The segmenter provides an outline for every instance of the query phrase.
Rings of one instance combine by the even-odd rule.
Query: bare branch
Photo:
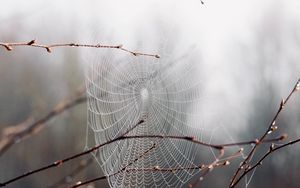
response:
[[[92,179],[84,182],[80,182],[80,181],[76,183],[76,184],[71,187],[72,188],[80,187],[81,186],[97,181],[108,178],[108,177],[116,175],[124,171],[127,171],[127,167],[131,166],[133,164],[139,160],[140,159],[144,157],[152,150],[158,146],[154,143],[152,146],[136,158],[131,162],[126,165],[121,169],[115,173],[112,174],[108,176],[105,176]]]
[[[205,176],[208,170],[208,172],[212,170],[213,168],[226,166],[230,164],[230,162],[229,161],[241,156],[241,150],[225,158],[221,159],[220,159],[224,154],[224,150],[222,149],[221,148],[219,156],[216,160],[211,163],[207,165],[203,164],[196,166],[179,167],[169,168],[162,168],[158,166],[156,166],[148,168],[124,168],[115,173],[111,174],[112,175],[103,176],[96,178],[83,182],[76,182],[78,183],[74,185],[70,188],[75,188],[84,185],[101,180],[103,180],[123,172],[124,171],[128,173],[133,172],[158,172],[175,173],[179,171],[188,170],[192,171],[197,170],[204,171],[203,175],[201,176]],[[191,186],[192,185],[188,186],[191,187]],[[127,167],[129,166],[128,164]]]
[[[248,169],[246,168],[245,168],[251,160],[252,157],[257,149],[257,148],[263,141],[267,136],[277,129],[276,122],[279,116],[292,95],[300,89],[300,79],[298,79],[292,90],[286,98],[281,101],[278,109],[277,112],[270,123],[267,129],[261,137],[257,141],[246,158],[240,165],[234,174],[232,180],[231,178],[230,187],[235,187],[233,186],[237,185],[236,178],[237,180],[237,177],[239,182],[240,180],[238,177],[242,169]],[[247,171],[243,170],[245,171],[241,174],[243,174]]]
[[[253,165],[252,168],[250,165],[249,167],[245,169],[244,173],[238,178],[236,182],[233,183],[231,187],[235,187],[243,178],[246,175],[257,167],[261,165],[263,160],[264,160],[270,155],[276,151],[277,151],[287,146],[289,146],[297,143],[300,142],[300,139],[296,139],[296,140],[291,141],[287,143],[277,147],[274,147],[274,145],[271,145],[269,151],[262,156],[258,161],[258,162]]]
[[[32,171],[30,171],[0,184],[0,188],[6,185],[24,178],[30,175],[52,168],[57,167],[65,163],[74,159],[88,154],[97,150],[102,147],[106,145],[108,145],[117,141],[128,139],[145,138],[149,138],[168,139],[176,139],[188,141],[193,143],[207,147],[210,147],[215,149],[221,151],[225,148],[223,147],[228,147],[235,146],[241,143],[243,144],[241,145],[249,145],[256,141],[251,141],[236,143],[225,144],[223,145],[211,144],[203,142],[197,140],[193,137],[181,136],[174,136],[152,135],[130,136],[125,136],[129,131],[127,131],[120,136],[116,138],[103,143],[95,146],[87,150],[69,157],[54,162],[50,164]],[[141,120],[131,128],[129,130],[131,131],[139,125],[145,122],[143,121],[145,120]],[[281,141],[283,137],[283,136],[273,140]],[[271,140],[267,140],[268,143]]]
[[[95,158],[91,157],[90,158],[86,160],[86,159],[81,160],[79,163],[79,164],[71,173],[64,177],[59,180],[51,185],[52,186],[48,186],[48,188],[55,188],[63,186],[65,186],[65,185],[70,183],[70,179],[71,181],[75,176],[81,172],[91,164],[93,163],[94,159]]]
[[[12,126],[7,128],[3,130],[2,136],[0,142],[0,156],[6,151],[13,145],[21,140],[26,138],[38,132],[44,127],[43,125],[55,117],[67,110],[79,104],[86,102],[86,98],[87,97],[83,96],[85,90],[83,85],[77,89],[75,96],[72,96],[64,99],[57,103],[57,105],[47,114],[41,118],[34,122],[30,121],[26,121],[16,126]]]
[[[113,49],[117,49],[131,54],[135,56],[148,56],[158,58],[160,58],[160,56],[156,54],[150,54],[132,51],[122,47],[122,45],[111,45],[91,44],[84,44],[70,43],[50,44],[51,45],[40,44],[36,43],[36,41],[35,39],[28,42],[20,42],[12,43],[4,42],[0,42],[0,46],[4,47],[7,51],[12,51],[14,47],[21,46],[27,46],[32,47],[43,48],[49,53],[51,53],[53,48],[62,47],[75,47],[94,48],[100,48]]]

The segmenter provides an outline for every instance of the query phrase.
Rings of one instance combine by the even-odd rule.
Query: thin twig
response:
[[[0,142],[0,156],[6,151],[13,145],[21,140],[34,134],[38,132],[44,127],[43,125],[55,117],[61,114],[65,111],[79,104],[86,102],[86,98],[87,97],[83,96],[85,90],[83,85],[77,89],[75,96],[72,96],[64,99],[57,103],[57,104],[51,111],[41,118],[34,122],[29,122],[27,121],[17,126],[15,126],[9,127],[3,130],[3,134],[1,139]]]
[[[111,45],[91,44],[83,44],[71,43],[51,44],[50,45],[40,44],[36,43],[36,41],[35,39],[28,42],[18,42],[12,43],[4,42],[0,42],[0,46],[4,47],[6,50],[11,51],[13,50],[13,47],[20,46],[26,46],[33,47],[42,48],[46,49],[47,52],[51,53],[53,48],[62,47],[75,47],[94,48],[100,48],[113,49],[117,49],[131,54],[135,56],[148,56],[158,58],[160,58],[160,56],[156,54],[150,54],[132,51],[122,47],[122,45]]]
[[[74,159],[90,153],[97,150],[102,147],[106,145],[108,145],[117,141],[129,139],[144,138],[148,138],[169,139],[176,139],[188,141],[196,144],[204,146],[213,148],[219,150],[223,150],[224,147],[228,147],[235,146],[240,143],[233,143],[221,145],[205,143],[197,140],[193,137],[181,136],[172,136],[152,135],[131,136],[123,136],[129,132],[127,130],[124,134],[116,138],[103,143],[95,146],[87,150],[69,157],[54,162],[50,164],[32,171],[30,171],[0,184],[0,187],[4,186],[11,183],[24,178],[28,176],[48,169],[51,168],[57,167],[64,163],[65,163]],[[141,120],[131,128],[129,129],[131,130],[133,129],[144,122],[144,120]],[[239,142],[243,145],[247,144],[246,143],[250,144],[256,141],[248,141],[246,142]],[[274,140],[280,141],[284,138],[281,136]]]
[[[52,168],[57,167],[65,163],[74,159],[90,153],[99,149],[99,148],[117,141],[122,139],[119,139],[123,136],[121,136],[111,140],[99,145],[97,145],[85,151],[71,156],[63,159],[62,160],[58,160],[48,165],[42,167],[35,170],[29,171],[28,172],[13,178],[5,182],[1,183],[0,182],[0,187],[6,186],[7,185],[13,182],[17,181],[33,174]],[[140,120],[133,128],[143,123],[144,121],[145,120]]]
[[[221,148],[219,158],[220,160],[216,160],[211,163],[207,165],[203,164],[196,166],[178,167],[166,168],[162,168],[158,166],[154,166],[149,168],[126,168],[129,166],[134,163],[131,163],[124,168],[116,172],[109,175],[99,177],[83,182],[79,182],[70,188],[75,188],[84,185],[101,180],[103,180],[116,175],[125,171],[126,173],[137,172],[158,172],[175,173],[179,171],[184,171],[191,170],[189,171],[197,170],[204,171],[202,170],[225,166],[229,165],[230,163],[229,161],[241,156],[241,151],[239,151],[223,159],[220,159],[224,154],[224,150],[222,149]],[[137,161],[137,160],[138,159],[134,160]]]
[[[81,172],[91,164],[93,163],[94,159],[95,158],[91,157],[87,160],[85,159],[80,161],[78,166],[70,173],[66,176],[62,178],[56,182],[54,183],[50,186],[47,187],[50,188],[57,188],[63,186],[67,185],[65,184],[70,184],[70,180],[72,180],[75,176]]]
[[[108,179],[107,178],[118,174],[124,171],[126,171],[127,167],[128,167],[135,163],[140,159],[146,156],[149,152],[157,147],[158,146],[154,143],[152,146],[132,161],[123,167],[123,168],[116,172],[110,175],[96,178],[82,182],[78,181],[75,185],[71,186],[71,188],[74,188],[82,186],[90,183],[104,179]]]
[[[269,151],[262,156],[252,167],[248,166],[250,167],[246,168],[244,172],[237,180],[232,186],[233,187],[235,187],[243,178],[243,177],[256,168],[263,163],[262,162],[262,161],[274,152],[279,150],[287,146],[295,144],[299,142],[300,142],[300,139],[295,139],[297,140],[294,140],[280,146],[274,148],[274,145],[271,145]]]
[[[300,89],[300,78],[296,83],[292,90],[286,98],[287,99],[282,99],[282,100],[277,111],[277,112],[270,123],[268,127],[262,136],[257,141],[255,144],[255,145],[251,150],[247,157],[245,159],[240,165],[234,174],[232,178],[230,183],[230,187],[233,188],[241,179],[237,177],[240,173],[242,169],[248,169],[246,168],[245,168],[250,161],[251,159],[258,147],[263,141],[267,136],[267,135],[271,133],[277,129],[277,126],[275,126],[277,120],[282,111],[292,95]],[[242,174],[243,177],[245,173],[245,170]],[[238,179],[238,181],[235,180]]]

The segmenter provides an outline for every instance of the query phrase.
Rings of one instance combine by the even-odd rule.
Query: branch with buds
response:
[[[230,185],[231,188],[235,187],[245,175],[249,173],[253,168],[250,163],[252,158],[254,155],[258,147],[261,145],[268,135],[272,134],[278,127],[276,126],[276,122],[279,116],[283,110],[287,103],[289,101],[293,94],[300,90],[300,79],[299,79],[294,86],[292,90],[286,98],[281,101],[278,109],[277,112],[270,123],[268,127],[261,137],[259,138],[255,144],[255,145],[251,150],[245,159],[240,165],[234,174],[231,180]],[[294,141],[290,143],[292,144],[288,144],[285,146],[297,143],[299,141]],[[256,167],[259,165],[253,165]],[[283,147],[279,147],[278,149],[282,148]],[[266,155],[273,153],[271,152]],[[262,160],[264,160],[264,156]],[[243,171],[243,172],[240,171],[244,170]]]
[[[151,54],[139,52],[132,51],[122,47],[124,46],[122,45],[112,45],[92,44],[86,44],[70,43],[50,44],[49,45],[43,44],[38,44],[36,40],[35,39],[27,42],[17,42],[13,43],[5,42],[0,42],[0,46],[4,47],[7,51],[11,51],[15,48],[13,47],[23,46],[32,47],[41,48],[45,49],[48,53],[51,53],[53,48],[64,47],[74,47],[93,48],[97,48],[116,49],[129,53],[135,56],[148,56],[158,58],[160,58],[160,56],[156,54]]]

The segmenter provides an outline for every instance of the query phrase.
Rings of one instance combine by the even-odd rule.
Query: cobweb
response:
[[[86,74],[86,79],[88,102],[88,126],[93,132],[96,144],[100,144],[115,138],[131,130],[127,135],[161,135],[194,136],[201,141],[211,141],[213,129],[207,129],[201,125],[201,115],[196,113],[201,105],[202,84],[197,67],[198,61],[188,56],[175,59],[169,57],[157,59],[152,57],[136,56],[115,52],[111,53],[103,49],[101,52],[97,51],[88,62],[88,68]],[[174,168],[199,166],[199,156],[208,156],[212,161],[214,154],[211,150],[182,140],[151,138],[139,138],[118,141],[101,148],[96,156],[97,160],[108,180],[110,187],[180,187],[187,183],[200,170],[184,170],[168,172],[145,170],[151,168]],[[134,171],[124,171],[111,176],[111,175],[132,163],[128,168],[142,170]],[[140,120],[145,120],[142,124],[134,127]],[[153,149],[149,151],[153,144],[158,145]],[[143,157],[138,157],[148,151]]]

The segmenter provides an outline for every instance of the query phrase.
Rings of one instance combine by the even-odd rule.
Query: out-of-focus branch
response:
[[[32,40],[28,42],[18,42],[14,43],[4,42],[0,42],[0,46],[4,47],[6,50],[11,51],[12,51],[14,47],[19,46],[24,46],[41,48],[45,49],[47,52],[51,53],[53,48],[62,47],[75,47],[94,48],[100,48],[113,49],[117,49],[131,54],[135,56],[148,56],[158,58],[160,58],[160,56],[156,54],[152,54],[137,52],[129,50],[125,48],[124,49],[122,45],[111,45],[91,44],[84,44],[70,43],[50,44],[49,45],[41,44],[36,43],[36,40]]]
[[[0,141],[0,156],[6,151],[13,145],[21,140],[33,135],[34,134],[38,132],[43,128],[44,128],[44,124],[65,111],[79,104],[86,102],[86,98],[84,94],[85,89],[84,84],[77,89],[75,96],[72,96],[64,99],[57,103],[57,105],[47,114],[36,121],[28,120],[16,126],[11,126],[3,130]]]
[[[245,159],[240,165],[234,174],[231,180],[230,185],[231,188],[235,187],[242,178],[248,173],[247,170],[249,168],[251,160],[259,145],[261,145],[267,136],[272,133],[277,129],[276,122],[279,116],[283,110],[285,106],[294,93],[296,93],[299,89],[300,91],[300,79],[298,79],[298,80],[289,94],[286,98],[287,99],[282,99],[282,100],[276,113],[265,132],[263,134],[257,141],[255,144],[255,145],[251,150],[247,157]],[[244,171],[241,173],[242,169]]]

